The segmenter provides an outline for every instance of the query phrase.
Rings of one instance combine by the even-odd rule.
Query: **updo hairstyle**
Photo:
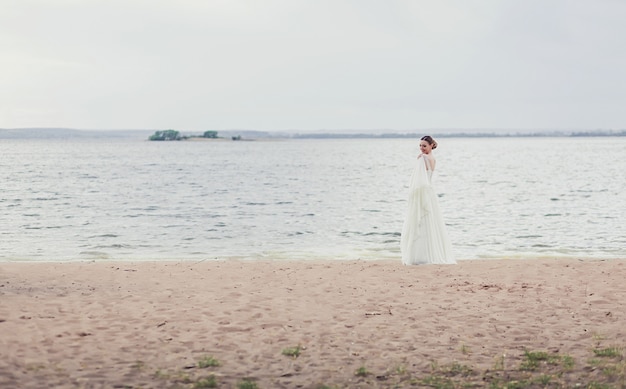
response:
[[[423,137],[420,139],[427,142],[432,146],[433,151],[435,149],[436,149],[438,144],[437,143],[431,136],[428,135]]]

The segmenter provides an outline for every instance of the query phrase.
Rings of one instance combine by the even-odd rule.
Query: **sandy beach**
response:
[[[626,387],[626,260],[535,259],[529,260],[463,261],[456,265],[404,266],[398,261],[263,261],[0,263],[0,388],[145,388],[256,387],[260,388],[483,387]]]

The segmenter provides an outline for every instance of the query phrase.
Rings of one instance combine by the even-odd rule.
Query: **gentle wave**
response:
[[[0,200],[0,260],[196,260],[229,258],[318,259],[399,259],[400,232],[405,212],[408,179],[418,147],[416,140],[353,140],[305,140],[249,142],[149,142],[128,140],[4,141],[0,144],[0,177],[4,185]],[[455,254],[460,259],[574,256],[596,258],[626,257],[626,229],[620,221],[626,219],[626,183],[625,138],[526,138],[462,139],[442,139],[436,153],[438,160],[435,185]],[[603,150],[589,159],[589,150]]]

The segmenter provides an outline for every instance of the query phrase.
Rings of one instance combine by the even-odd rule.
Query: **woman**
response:
[[[430,136],[423,136],[420,141],[420,149],[421,153],[417,158],[417,163],[410,181],[410,192],[408,200],[408,213],[402,230],[401,241],[402,262],[407,265],[420,264],[452,264],[456,263],[453,257],[451,245],[446,232],[444,223],[438,206],[437,197],[431,184],[432,175],[435,169],[436,161],[431,151],[437,148],[437,142]]]

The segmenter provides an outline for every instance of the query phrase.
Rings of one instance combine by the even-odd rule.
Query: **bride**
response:
[[[437,197],[431,184],[432,175],[435,169],[436,162],[431,151],[437,147],[437,142],[430,136],[421,137],[420,146],[421,153],[418,157],[416,165],[410,180],[408,204],[408,212],[403,227],[401,238],[401,245],[402,261],[405,265],[424,264],[452,264],[456,263],[452,253],[451,243],[448,238],[438,204]]]

